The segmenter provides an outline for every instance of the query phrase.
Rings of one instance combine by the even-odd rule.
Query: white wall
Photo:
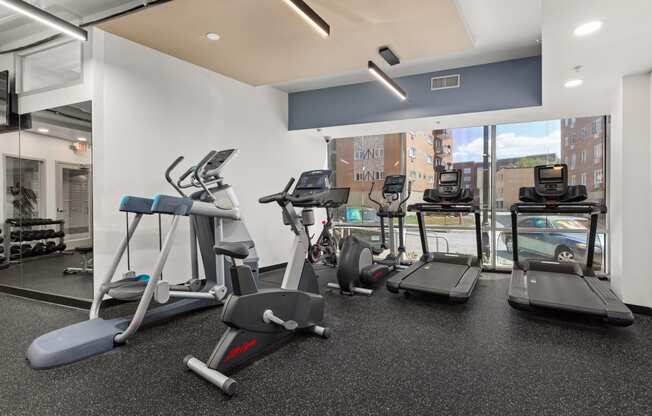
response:
[[[612,133],[610,145],[610,196],[609,204],[611,251],[611,268],[612,286],[625,302],[652,308],[652,260],[649,254],[652,250],[652,196],[652,114],[652,74],[641,74],[624,77],[619,88],[612,113]]]
[[[322,168],[326,163],[326,147],[323,140],[292,136],[287,133],[287,94],[274,89],[252,87],[96,29],[94,33],[95,87],[93,99],[95,251],[96,283],[106,268],[124,231],[124,214],[118,213],[118,202],[122,195],[152,196],[157,193],[175,194],[163,177],[164,169],[180,154],[187,158],[185,166],[201,159],[210,149],[240,148],[240,154],[225,171],[226,181],[232,185],[240,199],[243,215],[259,251],[263,266],[287,262],[292,239],[289,229],[282,224],[280,208],[275,204],[264,205],[258,204],[258,197],[280,191],[291,176],[297,177],[304,170]],[[132,247],[136,265],[149,274],[158,243],[154,219],[147,219]],[[167,280],[182,281],[189,277],[187,226],[185,219],[176,239],[176,245],[164,272]]]
[[[20,132],[20,150],[19,146],[19,133],[16,131],[0,135],[0,148],[0,172],[5,172],[5,156],[19,157],[19,149],[21,158],[40,160],[44,162],[45,176],[45,216],[49,218],[57,218],[56,162],[61,162],[75,164],[91,164],[91,153],[75,154],[70,148],[72,142],[48,136],[25,132]],[[5,206],[3,199],[7,193],[3,191],[0,195],[0,218],[6,218],[4,210]],[[0,183],[3,189],[10,185],[6,183],[6,177],[4,173],[0,179]]]

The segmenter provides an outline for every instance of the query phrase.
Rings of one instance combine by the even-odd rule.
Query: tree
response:
[[[532,168],[539,165],[546,165],[552,163],[559,163],[559,159],[555,157],[555,160],[548,160],[545,158],[523,157],[516,162],[515,166],[519,168]]]

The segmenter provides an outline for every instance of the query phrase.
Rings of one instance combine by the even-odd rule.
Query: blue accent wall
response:
[[[407,101],[402,101],[377,81],[322,89],[298,92],[289,94],[289,129],[294,130],[396,120],[477,112],[509,109],[542,105],[542,75],[541,56],[532,57],[403,77],[395,79],[407,93],[408,97]],[[461,74],[461,88],[430,91],[430,77]]]

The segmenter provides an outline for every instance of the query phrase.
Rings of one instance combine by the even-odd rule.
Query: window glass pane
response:
[[[581,118],[501,125],[497,126],[496,150],[496,259],[497,267],[512,267],[512,236],[509,207],[518,200],[519,188],[534,185],[534,166],[551,163],[567,163],[569,185],[586,185],[590,201],[605,203],[605,186],[603,178],[605,136],[604,117]],[[541,259],[557,261],[574,261],[585,262],[589,224],[588,217],[567,215],[563,216],[536,216],[519,216],[519,257],[523,259]],[[605,217],[601,217],[599,224],[599,236],[596,244],[595,261],[597,269],[604,268]]]
[[[82,56],[80,43],[76,41],[72,41],[64,44],[22,56],[21,61],[21,83],[23,92],[31,91],[60,85],[81,80],[82,68]]]
[[[358,236],[376,246],[380,246],[380,235],[379,220],[376,214],[378,207],[369,197],[369,192],[373,184],[372,198],[382,203],[382,187],[386,175],[405,174],[405,145],[404,134],[395,134],[365,136],[337,139],[329,142],[329,167],[335,171],[335,184],[339,187],[350,187],[348,204],[332,211],[336,237],[352,234]]]

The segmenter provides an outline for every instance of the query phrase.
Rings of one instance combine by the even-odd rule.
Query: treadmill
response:
[[[425,190],[423,198],[425,202],[409,205],[408,211],[416,213],[419,229],[421,243],[423,254],[421,258],[406,269],[387,280],[387,288],[390,292],[397,293],[401,290],[408,292],[420,292],[445,297],[450,301],[456,303],[463,303],[467,301],[476,285],[481,271],[482,263],[482,252],[480,214],[479,207],[473,203],[474,198],[472,190],[462,188],[462,173],[460,169],[441,172],[438,176],[437,188]],[[425,213],[450,214],[473,214],[475,221],[477,255],[429,252],[426,228],[424,217]]]
[[[521,202],[513,204],[511,208],[513,267],[508,298],[509,304],[516,309],[533,311],[537,310],[558,311],[601,319],[612,325],[627,326],[633,323],[633,314],[611,289],[609,283],[596,277],[593,270],[593,262],[598,218],[600,214],[606,213],[606,207],[602,204],[587,202],[587,191],[585,185],[569,186],[567,165],[542,165],[534,168],[534,187],[527,187],[519,189],[519,198]],[[519,260],[517,219],[519,214],[534,215],[582,214],[591,216],[585,265],[577,263],[542,260]]]

